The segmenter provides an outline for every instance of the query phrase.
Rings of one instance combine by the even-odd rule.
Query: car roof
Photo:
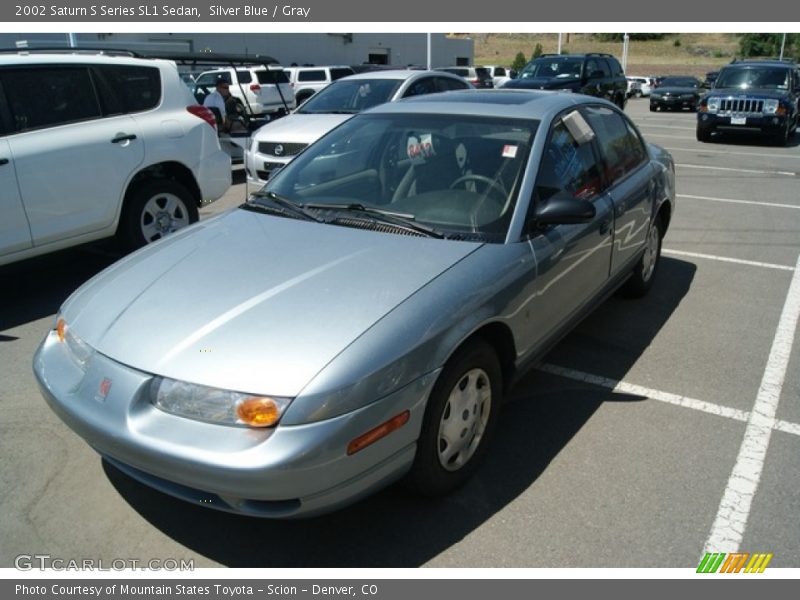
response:
[[[407,80],[413,78],[431,75],[441,76],[444,72],[431,70],[404,70],[399,69],[395,70],[387,70],[369,71],[347,76],[339,80],[374,80],[378,79],[401,80]],[[444,75],[452,75],[445,72]]]
[[[175,65],[172,61],[160,59],[138,58],[127,56],[85,52],[75,53],[58,53],[26,52],[21,49],[19,53],[0,54],[0,65],[53,64],[107,64],[141,66],[146,65],[156,66]]]
[[[473,115],[530,119],[542,119],[552,112],[583,104],[598,103],[613,105],[598,98],[582,96],[560,91],[526,90],[511,89],[485,90],[471,89],[416,96],[398,101],[380,105],[366,112],[373,113],[407,113],[434,114],[439,113]]]
[[[722,68],[749,68],[762,66],[777,67],[782,67],[788,69],[792,69],[796,67],[796,63],[778,59],[742,59],[730,63]]]

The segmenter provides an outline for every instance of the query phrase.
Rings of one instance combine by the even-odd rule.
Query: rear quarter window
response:
[[[354,69],[346,68],[335,68],[330,70],[331,80],[334,81],[347,76],[355,74]]]
[[[326,81],[325,71],[320,69],[321,70],[310,70],[302,71],[298,72],[297,80],[301,82],[313,82]]]
[[[159,68],[150,67],[124,66],[110,66],[103,65],[95,67],[95,71],[107,86],[100,87],[101,98],[108,93],[113,94],[115,101],[119,103],[123,112],[139,112],[155,108],[160,103],[162,87]],[[103,105],[107,104],[105,97]]]
[[[596,134],[603,158],[603,165],[607,181],[611,184],[621,180],[645,162],[647,154],[642,142],[631,124],[621,115],[609,108],[597,106],[584,108],[585,118]]]

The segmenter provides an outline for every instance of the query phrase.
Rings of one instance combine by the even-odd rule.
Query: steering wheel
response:
[[[487,186],[486,194],[493,192],[500,194],[500,200],[504,203],[508,197],[508,193],[503,185],[500,181],[478,174],[467,174],[458,178],[451,183],[449,187],[452,189],[463,183],[472,182],[481,183]]]

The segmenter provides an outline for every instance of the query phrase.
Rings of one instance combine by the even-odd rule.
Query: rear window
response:
[[[320,69],[321,70],[313,70],[299,71],[298,74],[297,80],[303,82],[309,82],[326,81],[325,71]]]
[[[276,70],[268,70],[263,70],[255,71],[259,83],[263,84],[267,84],[290,83],[286,73],[282,70],[274,69]]]
[[[482,79],[486,79],[491,78],[491,73],[490,75],[489,69],[481,67],[475,69],[478,78]]]
[[[333,68],[330,70],[331,76],[331,80],[334,81],[347,76],[355,74],[354,70],[350,68]]]
[[[465,68],[445,68],[444,71],[463,77],[469,77],[469,69]]]
[[[95,67],[96,71],[108,86],[116,99],[121,105],[122,111],[127,113],[144,111],[154,108],[160,103],[161,95],[161,81],[159,69],[152,67],[120,66],[103,66]],[[105,88],[100,94],[105,95]]]

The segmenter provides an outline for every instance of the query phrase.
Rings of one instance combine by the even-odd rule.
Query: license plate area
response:
[[[746,117],[740,116],[732,116],[730,120],[731,125],[746,125],[747,119]]]

